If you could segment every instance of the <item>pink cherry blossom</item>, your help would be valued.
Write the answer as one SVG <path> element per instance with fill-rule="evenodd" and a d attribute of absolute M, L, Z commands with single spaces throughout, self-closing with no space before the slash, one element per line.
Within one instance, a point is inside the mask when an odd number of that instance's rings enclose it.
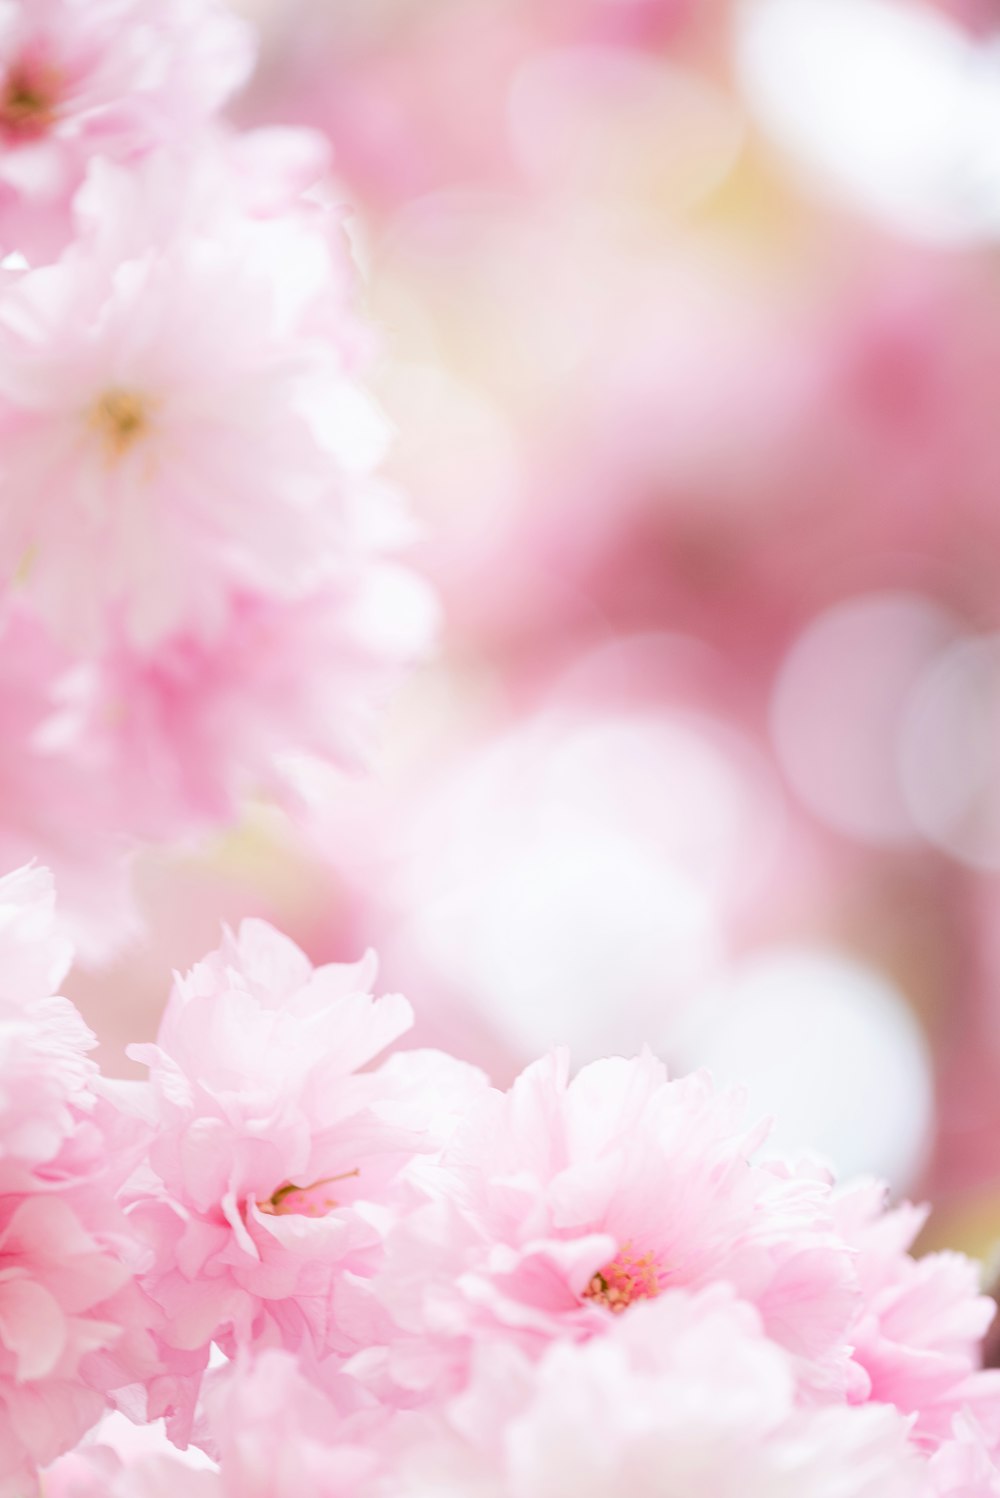
<path fill-rule="evenodd" d="M 132 1047 L 131 1055 L 150 1066 L 148 1097 L 139 1104 L 154 1128 L 146 1163 L 125 1191 L 132 1227 L 149 1245 L 153 1262 L 142 1283 L 166 1314 L 162 1335 L 172 1373 L 151 1391 L 155 1409 L 172 1413 L 179 1432 L 188 1430 L 194 1392 L 213 1340 L 228 1350 L 260 1340 L 327 1350 L 355 1350 L 331 1319 L 333 1278 L 369 1274 L 379 1258 L 389 1187 L 417 1150 L 436 1148 L 450 1116 L 442 1101 L 451 1095 L 460 1107 L 478 1075 L 449 1058 L 399 1057 L 394 1065 L 363 1070 L 412 1023 L 409 1005 L 400 996 L 370 997 L 375 962 L 313 968 L 297 947 L 262 922 L 248 921 L 211 956 L 176 983 L 155 1045 Z"/>
<path fill-rule="evenodd" d="M 72 1453 L 62 1457 L 46 1471 L 44 1479 L 46 1498 L 175 1498 L 180 1491 L 188 1498 L 221 1498 L 221 1483 L 216 1470 L 195 1467 L 179 1457 L 173 1449 L 155 1453 L 123 1455 L 109 1445 L 102 1443 L 82 1446 Z"/>
<path fill-rule="evenodd" d="M 380 1450 L 387 1414 L 376 1409 L 360 1409 L 352 1415 L 337 1409 L 322 1387 L 285 1351 L 270 1348 L 251 1362 L 242 1361 L 210 1378 L 205 1400 L 205 1422 L 212 1450 L 220 1464 L 223 1492 L 230 1498 L 292 1498 L 305 1493 L 320 1498 L 353 1498 L 369 1489 L 369 1484 L 381 1467 Z M 277 1440 L 273 1414 L 281 1411 L 282 1437 Z"/>
<path fill-rule="evenodd" d="M 148 1082 L 103 1082 L 85 1054 L 91 1038 L 67 1005 L 50 997 L 67 965 L 45 872 L 24 869 L 0 882 L 0 1035 L 33 1088 L 0 1097 L 0 1498 L 33 1494 L 39 1465 L 51 1498 L 162 1498 L 182 1486 L 204 1498 L 386 1498 L 475 1493 L 485 1498 L 600 1498 L 690 1491 L 725 1498 L 996 1498 L 1000 1411 L 996 1374 L 979 1372 L 979 1341 L 991 1312 L 960 1255 L 909 1257 L 920 1214 L 909 1206 L 887 1211 L 877 1186 L 835 1189 L 825 1171 L 760 1158 L 767 1127 L 747 1127 L 741 1094 L 715 1090 L 704 1073 L 672 1080 L 650 1055 L 592 1063 L 572 1078 L 562 1052 L 534 1064 L 503 1094 L 444 1052 L 385 1052 L 411 1024 L 405 999 L 371 997 L 375 961 L 318 967 L 264 922 L 249 921 L 174 986 L 156 1042 L 131 1051 L 150 1068 Z M 165 1414 L 171 1439 L 201 1449 L 181 1460 L 157 1445 L 110 1439 L 111 1425 L 64 1457 L 112 1404 L 147 1423 Z M 35 1052 L 22 1043 L 36 1022 Z"/>
<path fill-rule="evenodd" d="M 206 146 L 199 170 L 178 156 L 152 157 L 134 174 L 97 163 L 80 201 L 81 234 L 57 265 L 9 274 L 0 302 L 0 427 L 3 437 L 0 567 L 21 593 L 76 648 L 101 644 L 116 616 L 134 644 L 148 651 L 172 634 L 189 629 L 208 637 L 222 630 L 239 593 L 294 599 L 341 575 L 359 546 L 372 465 L 381 456 L 385 424 L 351 374 L 342 303 L 350 267 L 337 220 L 317 209 L 268 217 L 248 213 L 237 189 L 226 192 L 227 171 Z"/>
<path fill-rule="evenodd" d="M 329 1399 L 289 1352 L 270 1348 L 251 1361 L 244 1358 L 208 1376 L 199 1436 L 217 1460 L 192 1447 L 182 1458 L 154 1425 L 124 1431 L 113 1417 L 96 1429 L 93 1439 L 59 1460 L 45 1474 L 45 1498 L 167 1498 L 178 1491 L 211 1498 L 358 1498 L 381 1465 L 376 1444 L 386 1417 L 369 1410 L 346 1422 Z"/>
<path fill-rule="evenodd" d="M 664 1067 L 650 1056 L 593 1063 L 570 1080 L 566 1054 L 558 1053 L 528 1068 L 507 1094 L 491 1091 L 472 1105 L 437 1165 L 409 1173 L 417 1202 L 389 1239 L 387 1266 L 373 1290 L 393 1321 L 381 1330 L 386 1348 L 367 1352 L 357 1362 L 362 1374 L 405 1391 L 435 1391 L 441 1378 L 459 1388 L 475 1341 L 500 1330 L 527 1349 L 538 1349 L 552 1338 L 580 1339 L 604 1332 L 623 1310 L 675 1287 L 698 1288 L 723 1279 L 757 1307 L 770 1336 L 794 1356 L 804 1386 L 818 1396 L 866 1383 L 852 1362 L 846 1333 L 861 1301 L 851 1251 L 834 1229 L 828 1179 L 808 1172 L 792 1173 L 753 1161 L 767 1127 L 747 1128 L 741 1094 L 714 1091 L 705 1074 L 668 1081 Z"/>
<path fill-rule="evenodd" d="M 997 1463 L 995 1445 L 991 1449 L 975 1419 L 965 1414 L 956 1418 L 952 1439 L 944 1443 L 928 1463 L 934 1498 L 997 1498 L 1000 1493 L 1000 1467 Z"/>
<path fill-rule="evenodd" d="M 996 1312 L 995 1301 L 980 1292 L 978 1266 L 958 1252 L 938 1252 L 915 1258 L 908 1252 L 929 1213 L 908 1204 L 886 1212 L 883 1191 L 877 1184 L 862 1183 L 844 1191 L 835 1206 L 838 1225 L 854 1251 L 864 1297 L 863 1308 L 850 1332 L 855 1359 L 865 1370 L 871 1382 L 870 1399 L 893 1404 L 903 1412 L 915 1416 L 915 1436 L 931 1448 L 948 1439 L 956 1419 L 965 1412 L 980 1421 L 994 1449 L 1000 1446 L 1000 1370 L 982 1370 L 982 1339 Z"/>
<path fill-rule="evenodd" d="M 0 877 L 0 1014 L 15 1013 L 40 1000 L 45 1001 L 56 991 L 69 968 L 72 958 L 72 947 L 64 932 L 57 929 L 54 880 L 47 869 L 25 866 Z"/>
<path fill-rule="evenodd" d="M 15 1498 L 34 1491 L 34 1470 L 74 1443 L 105 1409 L 109 1395 L 149 1378 L 155 1367 L 148 1329 L 153 1311 L 134 1284 L 129 1266 L 131 1239 L 114 1199 L 134 1143 L 94 1090 L 97 1067 L 85 1056 L 95 1040 L 71 1004 L 50 992 L 64 975 L 68 957 L 65 941 L 54 929 L 51 877 L 45 871 L 24 869 L 0 879 L 0 963 L 4 968 L 0 997 L 0 1276 L 0 1495 Z"/>
<path fill-rule="evenodd" d="M 0 238 L 4 251 L 16 249 L 32 258 L 56 251 L 69 235 L 69 203 L 93 155 L 131 160 L 147 149 L 196 131 L 249 75 L 253 47 L 247 27 L 219 0 L 172 0 L 168 7 L 154 0 L 3 0 L 0 12 Z"/>
<path fill-rule="evenodd" d="M 340 582 L 294 602 L 247 596 L 235 599 L 225 627 L 209 641 L 192 632 L 170 638 L 151 656 L 138 653 L 119 635 L 105 653 L 78 671 L 63 708 L 77 735 L 100 746 L 104 776 L 115 789 L 115 814 L 132 837 L 171 840 L 190 832 L 235 821 L 246 798 L 264 792 L 289 798 L 292 756 L 310 756 L 354 769 L 369 761 L 384 701 L 403 670 L 430 642 L 437 614 L 433 597 L 420 579 L 400 566 L 371 557 Z"/>
<path fill-rule="evenodd" d="M 883 1188 L 864 1186 L 836 1194 L 826 1172 L 756 1158 L 768 1131 L 747 1129 L 739 1093 L 716 1092 L 702 1073 L 672 1081 L 652 1058 L 594 1063 L 570 1081 L 565 1056 L 556 1055 L 527 1069 L 506 1095 L 491 1091 L 473 1103 L 437 1163 L 418 1162 L 406 1173 L 411 1205 L 388 1236 L 385 1268 L 370 1282 L 340 1289 L 341 1321 L 366 1327 L 368 1346 L 351 1364 L 357 1375 L 384 1398 L 420 1403 L 443 1388 L 462 1389 L 477 1342 L 500 1335 L 534 1355 L 551 1340 L 585 1340 L 603 1332 L 633 1306 L 678 1287 L 698 1289 L 723 1280 L 757 1310 L 769 1337 L 793 1359 L 803 1400 L 893 1404 L 914 1421 L 915 1437 L 930 1451 L 948 1439 L 955 1416 L 973 1411 L 993 1444 L 1000 1444 L 1000 1376 L 980 1371 L 980 1341 L 993 1313 L 992 1301 L 978 1294 L 975 1266 L 958 1253 L 913 1259 L 907 1251 L 923 1215 L 908 1207 L 885 1213 Z"/>
<path fill-rule="evenodd" d="M 78 1110 L 89 1108 L 92 1102 L 87 1087 L 98 1069 L 86 1054 L 97 1042 L 72 1004 L 54 994 L 69 966 L 70 947 L 55 925 L 55 895 L 51 873 L 42 869 L 22 868 L 0 879 L 0 1173 L 0 1183 L 9 1187 L 13 1164 L 32 1167 L 51 1161 L 74 1128 Z"/>
<path fill-rule="evenodd" d="M 432 1434 L 416 1440 L 401 1460 L 402 1490 L 416 1498 L 476 1493 L 485 1498 L 616 1498 L 660 1498 L 666 1494 L 697 1494 L 710 1498 L 918 1498 L 924 1480 L 916 1452 L 908 1444 L 906 1422 L 892 1409 L 839 1407 L 804 1410 L 796 1406 L 796 1379 L 789 1358 L 764 1335 L 757 1315 L 717 1287 L 694 1296 L 674 1290 L 614 1321 L 607 1336 L 580 1346 L 556 1342 L 535 1365 L 514 1346 L 480 1348 L 467 1392 L 429 1417 Z"/>
<path fill-rule="evenodd" d="M 106 724 L 100 724 L 95 735 L 86 722 L 67 719 L 64 711 L 76 664 L 69 652 L 52 640 L 38 621 L 21 611 L 9 611 L 0 624 L 0 870 L 12 869 L 38 858 L 51 867 L 59 883 L 63 924 L 85 957 L 102 957 L 126 940 L 135 926 L 125 856 L 130 846 L 122 824 L 119 789 L 107 771 Z"/>
<path fill-rule="evenodd" d="M 73 1444 L 97 1420 L 108 1404 L 103 1383 L 120 1386 L 152 1371 L 151 1350 L 143 1334 L 144 1305 L 132 1288 L 129 1272 L 115 1251 L 104 1224 L 87 1223 L 100 1213 L 72 1193 L 5 1195 L 0 1202 L 0 1492 L 7 1498 L 20 1498 L 30 1490 L 33 1470 Z"/>
<path fill-rule="evenodd" d="M 438 971 L 458 1014 L 465 974 L 555 1026 L 573 1022 L 603 979 L 608 1013 L 644 982 L 650 1022 L 700 1001 L 721 1015 L 741 984 L 704 992 L 730 934 L 738 952 L 780 923 L 804 932 L 860 865 L 799 824 L 775 772 L 761 768 L 775 668 L 820 601 L 913 574 L 946 639 L 995 622 L 997 300 L 989 254 L 882 244 L 799 199 L 732 88 L 732 0 L 0 0 L 0 1498 L 749 1498 L 1000 1498 L 1000 1373 L 981 1368 L 992 1305 L 963 1255 L 915 1252 L 924 1211 L 809 1160 L 774 1158 L 769 1126 L 705 1073 L 673 1077 L 649 1051 L 572 1070 L 562 1050 L 538 1060 L 504 1091 L 448 1051 L 409 1050 L 411 1006 L 397 993 L 376 997 L 376 958 L 319 966 L 267 924 L 249 919 L 172 986 L 156 1041 L 129 1049 L 141 1078 L 103 1076 L 92 1032 L 63 992 L 70 958 L 47 861 L 93 957 L 131 931 L 127 868 L 133 849 L 230 827 L 258 794 L 297 816 L 330 786 L 344 899 L 315 945 L 328 955 L 349 923 L 415 994 Z M 359 191 L 377 312 L 403 355 L 380 387 L 410 431 L 398 466 L 438 525 L 422 557 L 451 598 L 455 670 L 424 719 L 466 718 L 466 742 L 529 711 L 531 744 L 461 796 L 417 797 L 459 764 L 431 734 L 367 827 L 343 771 L 364 764 L 385 690 L 430 640 L 435 604 L 395 555 L 413 537 L 405 500 L 380 473 L 390 427 L 367 387 L 378 378 L 332 162 Z M 860 878 L 837 917 L 908 986 L 953 970 L 912 911 L 969 904 L 972 870 L 943 870 L 945 837 L 916 863 L 885 842 L 891 909 Z M 894 728 L 880 734 L 874 801 L 899 792 L 901 839 L 919 834 Z M 273 43 L 256 91 L 223 118 L 253 59 L 243 10 L 256 10 Z M 553 857 L 599 920 L 592 945 L 557 899 Z M 139 1007 L 121 970 L 87 976 L 97 1005 Z M 291 87 L 287 111 L 331 131 L 254 127 Z M 967 738 L 979 751 L 996 675 L 987 673 Z M 842 1081 L 841 1108 L 872 1092 L 860 1061 Z M 929 752 L 930 781 L 983 755 Z M 906 692 L 907 741 L 925 692 L 914 667 Z M 827 736 L 846 758 L 865 711 Z M 953 1128 L 987 1132 L 977 1097 Z M 987 793 L 965 797 L 985 826 L 994 809 Z M 607 783 L 621 816 L 592 815 Z M 688 907 L 671 951 L 669 903 Z M 583 981 L 555 982 L 565 952 Z M 639 957 L 606 955 L 624 932 Z M 931 0 L 978 15 L 982 0 Z M 764 870 L 784 859 L 777 897 Z"/>

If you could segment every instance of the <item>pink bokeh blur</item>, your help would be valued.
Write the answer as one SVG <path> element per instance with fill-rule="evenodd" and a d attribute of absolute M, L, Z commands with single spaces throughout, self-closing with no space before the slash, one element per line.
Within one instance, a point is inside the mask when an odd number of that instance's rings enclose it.
<path fill-rule="evenodd" d="M 444 613 L 439 650 L 394 696 L 369 778 L 297 763 L 293 812 L 261 802 L 211 848 L 144 854 L 136 874 L 149 931 L 104 967 L 78 970 L 69 990 L 101 1035 L 105 1065 L 125 1070 L 124 1040 L 152 1036 L 165 996 L 164 974 L 216 945 L 219 921 L 265 914 L 320 959 L 348 960 L 375 946 L 386 987 L 403 989 L 417 1009 L 416 1041 L 443 1043 L 505 1078 L 547 1044 L 569 1041 L 578 1062 L 648 1042 L 671 1062 L 748 1080 L 755 1105 L 781 1118 L 780 1147 L 821 1149 L 844 1171 L 872 1171 L 937 1203 L 935 1240 L 983 1253 L 1000 1234 L 1000 426 L 1000 6 L 980 0 L 386 0 L 239 0 L 261 31 L 261 63 L 233 107 L 240 124 L 306 124 L 328 136 L 379 339 L 375 387 L 396 429 L 389 474 L 412 498 L 421 530 L 408 560 L 434 582 Z"/>

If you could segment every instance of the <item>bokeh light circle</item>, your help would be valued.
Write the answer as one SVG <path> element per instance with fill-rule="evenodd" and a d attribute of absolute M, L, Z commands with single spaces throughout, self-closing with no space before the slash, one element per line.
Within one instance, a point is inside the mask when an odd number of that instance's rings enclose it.
<path fill-rule="evenodd" d="M 920 594 L 886 593 L 866 595 L 839 603 L 813 620 L 794 643 L 780 670 L 772 696 L 771 725 L 778 756 L 788 778 L 803 801 L 828 825 L 857 839 L 878 844 L 911 843 L 917 835 L 901 781 L 899 740 L 910 694 L 926 665 L 958 631 L 948 612 Z"/>
<path fill-rule="evenodd" d="M 909 809 L 922 834 L 962 862 L 981 869 L 1000 870 L 1000 634 L 958 641 L 929 665 L 914 692 L 907 711 L 902 746 L 902 778 Z"/>
<path fill-rule="evenodd" d="M 760 951 L 736 967 L 703 1010 L 684 1060 L 708 1066 L 718 1081 L 747 1084 L 752 1113 L 773 1115 L 776 1123 L 766 1148 L 788 1158 L 815 1151 L 829 1159 L 841 1175 L 867 1171 L 885 1178 L 900 1192 L 914 1183 L 924 1162 L 933 1121 L 933 1089 L 929 1051 L 919 1024 L 901 992 L 881 973 L 831 948 L 786 946 Z"/>

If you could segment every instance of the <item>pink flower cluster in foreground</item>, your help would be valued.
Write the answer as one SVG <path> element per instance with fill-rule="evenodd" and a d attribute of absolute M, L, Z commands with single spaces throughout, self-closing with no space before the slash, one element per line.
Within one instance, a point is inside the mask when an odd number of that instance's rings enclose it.
<path fill-rule="evenodd" d="M 768 1160 L 765 1127 L 746 1121 L 741 1094 L 716 1090 L 705 1074 L 672 1079 L 651 1055 L 595 1062 L 573 1076 L 564 1054 L 543 1057 L 501 1093 L 478 1071 L 443 1053 L 394 1049 L 412 1021 L 405 998 L 374 995 L 375 960 L 314 968 L 296 947 L 264 923 L 249 921 L 173 987 L 156 1043 L 133 1049 L 149 1078 L 111 1083 L 86 1055 L 92 1039 L 69 1002 L 54 996 L 69 956 L 53 930 L 50 876 L 30 867 L 0 880 L 0 1496 L 29 1498 L 43 1481 L 48 1498 L 156 1498 L 179 1491 L 222 1498 L 378 1498 L 477 1494 L 487 1498 L 675 1498 L 983 1498 L 1000 1493 L 1000 1374 L 980 1369 L 980 1343 L 994 1309 L 962 1255 L 910 1256 L 922 1214 L 910 1206 L 887 1208 L 883 1189 L 869 1181 L 840 1187 L 816 1164 Z"/>
<path fill-rule="evenodd" d="M 248 793 L 283 794 L 294 755 L 354 764 L 366 752 L 372 713 L 399 668 L 425 648 L 434 614 L 423 587 L 391 558 L 409 530 L 395 495 L 375 476 L 388 426 L 360 383 L 368 344 L 354 307 L 355 279 L 341 210 L 330 202 L 325 141 L 307 131 L 234 131 L 217 113 L 252 67 L 251 35 L 220 0 L 0 0 L 0 371 L 0 865 L 40 853 L 54 868 L 91 949 L 126 928 L 116 900 L 123 852 L 138 839 L 179 840 L 233 820 Z"/>

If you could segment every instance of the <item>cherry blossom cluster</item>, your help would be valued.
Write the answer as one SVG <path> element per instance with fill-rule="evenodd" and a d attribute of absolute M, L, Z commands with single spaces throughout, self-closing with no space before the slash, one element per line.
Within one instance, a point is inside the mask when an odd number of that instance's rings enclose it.
<path fill-rule="evenodd" d="M 382 1498 L 476 1493 L 488 1498 L 666 1498 L 692 1493 L 728 1498 L 982 1498 L 1000 1493 L 1000 1373 L 982 1369 L 980 1347 L 994 1304 L 979 1292 L 975 1266 L 957 1253 L 910 1255 L 924 1213 L 908 1204 L 887 1209 L 883 1188 L 869 1181 L 839 1187 L 819 1165 L 768 1158 L 766 1126 L 748 1122 L 741 1093 L 716 1089 L 704 1073 L 672 1079 L 652 1055 L 597 1061 L 572 1074 L 565 1054 L 547 1055 L 500 1091 L 476 1069 L 442 1052 L 398 1048 L 412 1020 L 404 997 L 375 994 L 375 961 L 317 967 L 266 923 L 249 921 L 173 986 L 155 1043 L 132 1048 L 145 1079 L 110 1081 L 86 1054 L 94 1039 L 58 988 L 69 956 L 54 926 L 51 877 L 32 866 L 0 880 L 0 1496 L 68 1498 L 156 1498 L 180 1491 L 217 1498 Z"/>
<path fill-rule="evenodd" d="M 434 611 L 422 585 L 392 558 L 409 525 L 394 492 L 376 475 L 388 426 L 362 384 L 370 348 L 359 316 L 343 211 L 330 200 L 325 141 L 307 131 L 233 129 L 219 113 L 253 65 L 252 36 L 223 0 L 0 0 L 0 584 L 0 862 L 7 868 L 41 854 L 54 869 L 83 938 L 98 944 L 127 925 L 121 854 L 137 840 L 177 840 L 232 821 L 247 793 L 280 793 L 295 755 L 353 764 L 366 753 L 372 715 L 395 671 L 425 646 Z"/>

